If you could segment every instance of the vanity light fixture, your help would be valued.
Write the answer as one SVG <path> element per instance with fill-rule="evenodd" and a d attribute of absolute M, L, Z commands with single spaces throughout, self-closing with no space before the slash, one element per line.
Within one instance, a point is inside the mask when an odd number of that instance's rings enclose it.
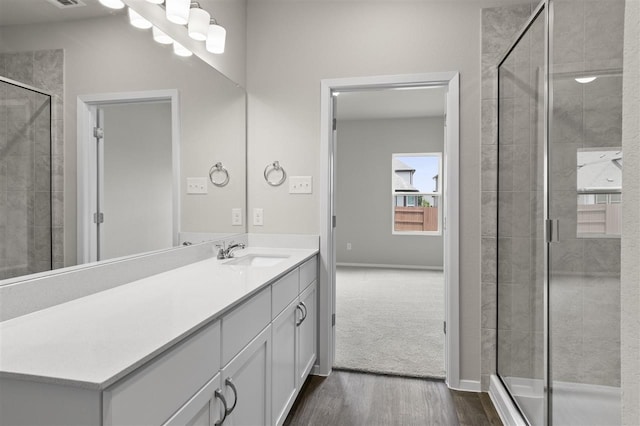
<path fill-rule="evenodd" d="M 172 38 L 165 33 L 159 29 L 157 27 L 153 26 L 152 31 L 154 41 L 155 41 L 161 44 L 171 44 L 174 42 Z"/>
<path fill-rule="evenodd" d="M 173 50 L 175 54 L 179 56 L 186 57 L 192 56 L 193 53 L 188 49 L 181 44 L 175 41 L 173 43 Z"/>
<path fill-rule="evenodd" d="M 189 15 L 188 28 L 188 34 L 193 40 L 203 41 L 207 39 L 208 33 L 208 29 L 211 17 L 207 11 L 201 8 L 197 2 L 192 2 Z"/>
<path fill-rule="evenodd" d="M 190 0 L 166 0 L 165 7 L 166 5 L 166 18 L 171 22 L 181 25 L 185 25 L 188 23 L 190 10 Z"/>
<path fill-rule="evenodd" d="M 144 18 L 138 13 L 132 9 L 128 7 L 128 14 L 131 25 L 137 28 L 142 29 L 148 29 L 152 27 L 152 23 L 148 21 L 148 20 Z"/>
<path fill-rule="evenodd" d="M 121 9 L 125 7 L 125 4 L 120 0 L 99 0 L 99 1 L 102 5 L 112 9 Z"/>
<path fill-rule="evenodd" d="M 220 54 L 224 53 L 226 40 L 226 29 L 223 27 L 217 24 L 216 20 L 212 18 L 209 25 L 208 30 L 208 34 L 206 40 L 206 50 L 212 53 L 216 54 Z"/>
<path fill-rule="evenodd" d="M 147 2 L 154 4 L 163 4 L 164 2 L 164 0 L 147 0 Z"/>
<path fill-rule="evenodd" d="M 581 77 L 575 78 L 575 81 L 582 84 L 586 84 L 594 81 L 598 78 L 595 76 L 591 76 L 589 77 Z"/>

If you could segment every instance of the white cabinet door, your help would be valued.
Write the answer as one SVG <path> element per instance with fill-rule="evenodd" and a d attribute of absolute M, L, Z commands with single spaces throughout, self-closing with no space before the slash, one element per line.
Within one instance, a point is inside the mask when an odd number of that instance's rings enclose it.
<path fill-rule="evenodd" d="M 302 316 L 296 297 L 272 323 L 272 410 L 273 420 L 271 424 L 282 425 L 295 399 L 297 391 L 297 371 L 296 367 L 297 349 L 297 323 Z"/>
<path fill-rule="evenodd" d="M 300 388 L 311 370 L 315 362 L 317 353 L 316 349 L 317 323 L 317 308 L 316 304 L 317 292 L 317 283 L 312 283 L 300 296 L 300 304 L 303 309 L 303 316 L 298 326 L 298 354 L 296 370 L 297 374 L 297 387 Z"/>
<path fill-rule="evenodd" d="M 224 394 L 230 411 L 223 425 L 228 426 L 252 426 L 267 425 L 271 423 L 271 364 L 272 360 L 271 343 L 271 326 L 269 325 L 227 364 L 222 371 L 222 385 L 224 389 Z"/>
<path fill-rule="evenodd" d="M 224 418 L 224 414 L 227 407 L 225 399 L 222 395 L 221 384 L 221 375 L 219 373 L 212 379 L 166 422 L 164 426 L 176 426 L 180 425 L 195 426 L 212 426 L 221 423 Z"/>

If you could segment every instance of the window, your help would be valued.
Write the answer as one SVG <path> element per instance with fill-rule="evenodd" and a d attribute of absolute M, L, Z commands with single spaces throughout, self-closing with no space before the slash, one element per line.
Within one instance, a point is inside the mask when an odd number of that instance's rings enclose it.
<path fill-rule="evenodd" d="M 442 153 L 405 153 L 392 155 L 392 178 L 393 234 L 424 235 L 440 235 L 442 216 L 440 206 L 442 195 Z"/>
<path fill-rule="evenodd" d="M 590 238 L 619 237 L 621 233 L 622 217 L 622 168 L 623 160 L 622 151 L 618 148 L 587 148 L 577 150 L 577 235 L 581 238 Z"/>

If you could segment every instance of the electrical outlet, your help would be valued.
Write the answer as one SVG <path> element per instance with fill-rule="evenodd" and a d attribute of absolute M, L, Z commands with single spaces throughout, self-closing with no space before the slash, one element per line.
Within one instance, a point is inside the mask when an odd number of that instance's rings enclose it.
<path fill-rule="evenodd" d="M 207 179 L 204 177 L 187 177 L 187 194 L 207 194 L 208 192 Z"/>
<path fill-rule="evenodd" d="M 241 226 L 242 224 L 242 209 L 240 208 L 232 208 L 232 225 L 235 226 Z"/>
<path fill-rule="evenodd" d="M 296 194 L 312 194 L 312 176 L 290 176 L 289 179 L 289 193 Z"/>
<path fill-rule="evenodd" d="M 253 225 L 258 226 L 263 226 L 263 209 L 261 208 L 254 208 L 253 211 Z"/>

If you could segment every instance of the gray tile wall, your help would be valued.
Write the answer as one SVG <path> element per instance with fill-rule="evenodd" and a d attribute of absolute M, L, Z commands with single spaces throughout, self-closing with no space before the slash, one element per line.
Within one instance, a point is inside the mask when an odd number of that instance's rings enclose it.
<path fill-rule="evenodd" d="M 497 180 L 498 176 L 497 151 L 498 128 L 497 123 L 497 64 L 513 41 L 517 33 L 524 25 L 531 14 L 532 5 L 521 5 L 512 7 L 487 8 L 482 11 L 482 88 L 481 114 L 482 120 L 481 133 L 482 146 L 481 157 L 481 174 L 482 204 L 481 208 L 482 226 L 481 230 L 482 240 L 481 285 L 482 298 L 481 335 L 482 361 L 481 365 L 482 381 L 482 389 L 487 392 L 489 385 L 489 377 L 496 371 L 496 342 L 497 290 L 496 286 L 497 272 Z M 513 174 L 512 164 L 504 163 L 508 167 L 500 172 Z M 508 88 L 501 88 L 501 93 L 508 95 Z M 508 123 L 512 130 L 514 123 Z M 505 352 L 504 356 L 511 356 Z"/>
<path fill-rule="evenodd" d="M 0 279 L 57 268 L 63 266 L 63 124 L 63 51 L 59 49 L 33 52 L 0 53 L 0 75 L 53 94 L 50 103 L 47 97 L 5 83 L 0 90 L 0 213 Z"/>

